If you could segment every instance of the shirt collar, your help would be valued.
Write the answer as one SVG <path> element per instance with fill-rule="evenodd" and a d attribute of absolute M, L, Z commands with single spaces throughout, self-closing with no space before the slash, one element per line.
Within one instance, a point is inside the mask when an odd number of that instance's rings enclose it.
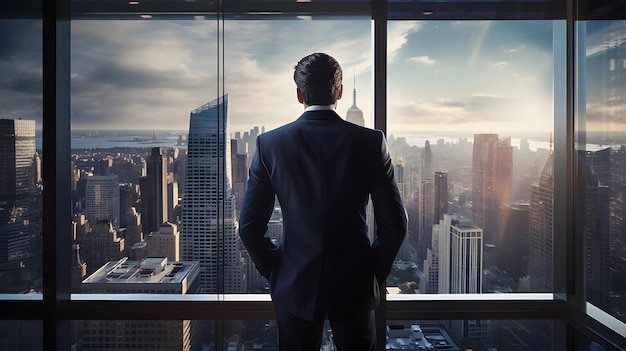
<path fill-rule="evenodd" d="M 327 110 L 334 111 L 335 109 L 330 105 L 311 105 L 313 106 L 309 106 L 304 110 L 305 112 L 312 111 L 318 111 Z"/>

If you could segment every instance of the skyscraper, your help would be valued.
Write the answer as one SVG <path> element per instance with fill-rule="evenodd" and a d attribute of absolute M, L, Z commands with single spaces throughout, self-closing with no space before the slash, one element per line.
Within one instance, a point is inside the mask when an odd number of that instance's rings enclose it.
<path fill-rule="evenodd" d="M 0 119 L 0 205 L 30 198 L 33 194 L 35 189 L 35 170 L 34 160 L 36 152 L 35 147 L 35 120 L 24 120 Z"/>
<path fill-rule="evenodd" d="M 362 110 L 356 105 L 356 87 L 354 87 L 353 92 L 353 103 L 351 107 L 347 110 L 346 119 L 348 121 L 358 125 L 363 126 L 365 125 L 365 123 Z"/>
<path fill-rule="evenodd" d="M 117 175 L 113 174 L 105 176 L 91 176 L 86 178 L 85 203 L 85 213 L 86 219 L 92 223 L 92 225 L 101 221 L 109 221 L 115 230 L 119 229 L 120 221 L 120 195 L 118 179 Z"/>
<path fill-rule="evenodd" d="M 240 150 L 239 143 L 244 143 L 237 139 L 231 139 L 231 152 L 233 189 L 236 200 L 236 207 L 238 211 L 240 209 L 244 194 L 248 176 L 247 172 L 248 166 L 247 168 L 248 157 L 247 153 L 238 151 Z M 242 144 L 241 149 L 245 149 Z"/>
<path fill-rule="evenodd" d="M 529 211 L 529 280 L 531 292 L 551 292 L 553 279 L 553 216 L 554 194 L 554 181 L 553 156 L 551 152 L 546 160 L 538 182 L 532 185 L 531 199 Z"/>
<path fill-rule="evenodd" d="M 158 231 L 160 225 L 168 220 L 167 181 L 167 164 L 163 150 L 159 147 L 155 147 L 151 149 L 151 154 L 146 164 L 147 168 L 147 175 L 141 178 L 140 181 L 142 204 L 142 216 L 143 232 L 147 234 L 153 231 Z"/>
<path fill-rule="evenodd" d="M 482 293 L 483 243 L 483 230 L 473 225 L 471 220 L 459 218 L 449 215 L 444 215 L 444 219 L 440 221 L 438 226 L 439 272 L 439 293 L 465 294 L 476 293 Z"/>
<path fill-rule="evenodd" d="M 529 229 L 529 214 L 530 204 L 527 202 L 517 202 L 501 205 L 499 215 L 500 221 L 494 240 L 496 255 L 496 265 L 502 270 L 507 272 L 508 276 L 515 280 L 517 280 L 527 273 L 527 266 L 529 247 L 529 241 L 528 237 Z"/>
<path fill-rule="evenodd" d="M 35 248 L 30 246 L 33 242 L 40 241 L 41 233 L 41 218 L 40 205 L 35 199 L 36 186 L 35 145 L 35 120 L 22 120 L 0 119 L 0 270 L 5 277 L 5 283 L 0 283 L 0 291 L 17 292 L 23 288 L 19 286 L 24 279 L 18 275 L 35 274 L 27 271 L 31 269 L 29 260 L 36 258 Z"/>
<path fill-rule="evenodd" d="M 226 95 L 197 108 L 191 112 L 188 142 L 187 166 L 181 218 L 181 256 L 184 261 L 198 261 L 200 266 L 199 282 L 201 293 L 215 293 L 220 292 L 233 293 L 245 291 L 244 263 L 239 250 L 235 209 L 235 201 L 230 182 L 231 173 L 230 166 L 230 139 L 227 132 L 227 114 L 228 96 Z"/>
<path fill-rule="evenodd" d="M 435 209 L 434 204 L 434 186 L 433 177 L 428 178 L 422 178 L 420 182 L 418 210 L 419 215 L 418 240 L 418 248 L 421 256 L 423 256 L 428 248 L 431 248 L 432 234 L 432 228 L 436 221 L 434 218 L 434 213 Z"/>
<path fill-rule="evenodd" d="M 436 223 L 443 218 L 444 214 L 448 214 L 448 176 L 447 172 L 441 171 L 436 171 L 434 179 L 434 223 Z"/>
<path fill-rule="evenodd" d="M 513 156 L 510 138 L 499 140 L 497 134 L 475 134 L 474 138 L 472 162 L 472 210 L 474 223 L 483 230 L 486 243 L 492 243 L 497 227 L 498 213 L 500 205 L 510 202 L 512 190 L 512 166 Z"/>
<path fill-rule="evenodd" d="M 432 173 L 432 162 L 433 158 L 432 151 L 429 140 L 426 139 L 424 149 L 422 150 L 422 154 L 420 174 L 420 178 L 432 178 L 433 174 Z"/>

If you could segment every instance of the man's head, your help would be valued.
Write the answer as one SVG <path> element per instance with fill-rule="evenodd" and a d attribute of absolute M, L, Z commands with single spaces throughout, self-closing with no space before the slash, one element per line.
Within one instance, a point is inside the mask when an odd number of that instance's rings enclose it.
<path fill-rule="evenodd" d="M 294 80 L 298 89 L 298 98 L 300 102 L 308 106 L 315 105 L 331 105 L 335 104 L 337 100 L 341 98 L 342 92 L 342 70 L 338 62 L 332 57 L 323 53 L 314 53 L 301 59 L 294 68 Z"/>

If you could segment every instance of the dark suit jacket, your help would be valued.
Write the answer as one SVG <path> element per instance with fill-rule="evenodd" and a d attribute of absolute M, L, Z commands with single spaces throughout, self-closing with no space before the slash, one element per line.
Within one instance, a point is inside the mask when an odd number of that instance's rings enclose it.
<path fill-rule="evenodd" d="M 347 122 L 330 110 L 304 112 L 296 121 L 257 137 L 256 152 L 251 162 L 248 183 L 240 215 L 239 230 L 240 236 L 259 272 L 269 279 L 272 298 L 276 306 L 302 319 L 311 320 L 321 313 L 338 318 L 361 316 L 372 310 L 378 304 L 378 284 L 386 279 L 406 232 L 407 226 L 406 214 L 394 177 L 394 171 L 383 133 Z M 267 232 L 267 224 L 273 210 L 275 194 L 281 206 L 283 217 L 283 239 L 278 247 L 272 243 Z M 374 205 L 377 228 L 377 238 L 372 246 L 367 236 L 366 207 L 370 193 Z"/>

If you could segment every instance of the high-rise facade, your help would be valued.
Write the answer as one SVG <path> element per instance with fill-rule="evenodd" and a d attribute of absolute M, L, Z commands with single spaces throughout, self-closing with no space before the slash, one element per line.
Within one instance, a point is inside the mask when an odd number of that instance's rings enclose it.
<path fill-rule="evenodd" d="M 35 145 L 35 120 L 24 120 L 0 119 L 0 204 L 7 203 L 13 203 L 18 200 L 30 198 L 33 194 L 35 189 L 35 175 L 36 171 L 34 160 L 36 154 Z"/>
<path fill-rule="evenodd" d="M 546 160 L 538 181 L 532 185 L 531 198 L 529 212 L 529 264 L 528 268 L 529 274 L 529 287 L 531 292 L 551 292 L 553 287 L 552 283 L 553 279 L 553 269 L 554 225 L 553 218 L 554 196 L 554 173 L 553 156 L 551 152 Z"/>
<path fill-rule="evenodd" d="M 247 170 L 248 156 L 245 151 L 241 152 L 240 149 L 245 149 L 244 145 L 239 146 L 244 143 L 237 139 L 231 139 L 231 155 L 233 190 L 236 200 L 236 207 L 238 211 L 241 207 L 241 206 L 247 182 L 248 175 Z"/>
<path fill-rule="evenodd" d="M 93 224 L 103 221 L 109 221 L 115 230 L 119 229 L 120 221 L 120 194 L 118 176 L 114 174 L 104 176 L 100 175 L 91 176 L 86 178 L 85 203 L 85 215 L 87 220 Z"/>
<path fill-rule="evenodd" d="M 432 227 L 436 222 L 434 218 L 435 205 L 434 198 L 434 186 L 433 178 L 421 178 L 418 196 L 419 201 L 418 206 L 419 219 L 418 236 L 418 248 L 421 255 L 425 254 L 427 249 L 431 248 L 432 234 Z"/>
<path fill-rule="evenodd" d="M 167 166 L 166 157 L 162 148 L 158 147 L 153 147 L 150 156 L 146 163 L 147 175 L 141 178 L 140 182 L 142 205 L 142 218 L 143 230 L 146 234 L 152 231 L 158 231 L 160 225 L 168 220 L 167 181 Z"/>
<path fill-rule="evenodd" d="M 443 218 L 444 214 L 448 214 L 448 176 L 447 172 L 441 171 L 436 171 L 434 177 L 434 214 L 433 218 L 434 223 L 436 223 Z"/>
<path fill-rule="evenodd" d="M 474 139 L 472 161 L 472 211 L 474 224 L 483 229 L 486 243 L 492 243 L 497 227 L 498 213 L 500 205 L 505 204 L 511 201 L 512 183 L 513 150 L 509 138 L 498 140 L 498 134 L 475 134 Z"/>
<path fill-rule="evenodd" d="M 230 166 L 230 139 L 227 132 L 227 116 L 228 96 L 226 95 L 199 107 L 191 112 L 188 142 L 186 175 L 181 218 L 181 256 L 184 261 L 198 261 L 200 268 L 199 280 L 201 293 L 215 293 L 219 292 L 234 293 L 245 291 L 244 264 L 238 244 L 235 201 L 230 182 L 231 173 Z"/>
<path fill-rule="evenodd" d="M 500 269 L 507 272 L 508 276 L 515 280 L 523 277 L 527 272 L 527 267 L 529 248 L 529 215 L 530 203 L 517 201 L 512 203 L 501 205 L 499 213 L 499 225 L 494 240 L 496 254 L 495 263 Z"/>
<path fill-rule="evenodd" d="M 474 226 L 471 220 L 449 215 L 444 215 L 444 219 L 439 221 L 438 230 L 439 237 L 438 241 L 439 257 L 439 293 L 446 294 L 471 294 L 482 293 L 483 277 L 482 273 L 483 265 L 483 229 Z"/>
<path fill-rule="evenodd" d="M 37 245 L 33 244 L 41 241 L 41 210 L 36 194 L 36 175 L 35 120 L 7 119 L 0 119 L 0 271 L 8 283 L 1 284 L 2 291 L 17 292 L 23 289 L 21 275 L 33 274 L 33 278 L 37 277 L 39 273 L 31 272 L 30 261 L 37 259 Z"/>

